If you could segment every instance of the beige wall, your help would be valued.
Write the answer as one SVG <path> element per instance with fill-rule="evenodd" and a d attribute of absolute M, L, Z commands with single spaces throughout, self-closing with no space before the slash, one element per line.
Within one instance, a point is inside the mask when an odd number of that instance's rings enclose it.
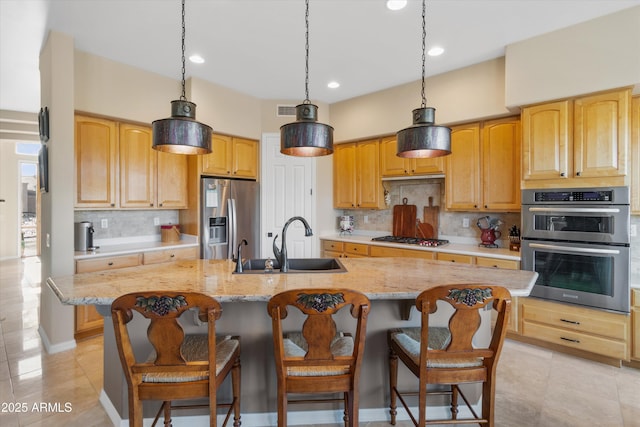
<path fill-rule="evenodd" d="M 49 108 L 50 138 L 48 142 L 49 191 L 41 195 L 41 250 L 42 278 L 73 274 L 74 270 L 73 254 L 74 250 L 73 202 L 74 188 L 74 128 L 73 124 L 74 106 L 74 43 L 72 38 L 61 33 L 51 32 L 48 37 L 40 56 L 41 92 L 41 104 Z M 49 351 L 55 352 L 75 345 L 73 338 L 74 307 L 62 305 L 43 279 L 41 290 L 40 319 L 40 328 Z M 46 245 L 49 235 L 50 245 Z"/>
<path fill-rule="evenodd" d="M 449 124 L 514 114 L 504 107 L 504 58 L 499 58 L 431 77 L 426 80 L 426 90 L 427 106 L 436 108 L 436 124 Z M 421 80 L 410 83 L 340 102 L 331 105 L 331 124 L 335 127 L 335 141 L 345 141 L 394 133 L 412 124 L 412 110 L 421 106 Z"/>
<path fill-rule="evenodd" d="M 605 90 L 613 88 L 636 85 L 636 90 L 640 90 L 640 6 L 616 13 L 507 46 L 506 53 L 506 106 L 519 106 Z"/>

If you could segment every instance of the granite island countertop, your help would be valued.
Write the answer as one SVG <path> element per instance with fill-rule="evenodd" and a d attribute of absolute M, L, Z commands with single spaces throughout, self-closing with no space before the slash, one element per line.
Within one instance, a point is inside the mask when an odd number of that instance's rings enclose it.
<path fill-rule="evenodd" d="M 46 281 L 62 303 L 73 305 L 110 305 L 115 298 L 126 293 L 150 290 L 179 290 L 201 292 L 217 298 L 220 302 L 235 302 L 268 301 L 273 294 L 290 289 L 322 287 L 329 288 L 348 287 L 362 292 L 372 299 L 414 299 L 422 290 L 442 284 L 463 283 L 482 283 L 505 286 L 513 296 L 528 296 L 538 274 L 528 271 L 499 269 L 412 258 L 346 258 L 340 260 L 348 272 L 340 273 L 237 274 L 233 274 L 235 263 L 230 260 L 192 260 L 161 264 L 145 265 L 114 270 L 55 277 L 49 277 Z"/>

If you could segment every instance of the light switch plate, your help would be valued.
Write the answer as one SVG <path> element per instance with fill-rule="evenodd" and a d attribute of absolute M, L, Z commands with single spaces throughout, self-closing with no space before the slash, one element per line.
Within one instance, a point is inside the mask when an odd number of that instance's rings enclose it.
<path fill-rule="evenodd" d="M 637 226 L 636 224 L 632 224 L 630 227 L 630 237 L 636 237 L 637 235 Z"/>
<path fill-rule="evenodd" d="M 106 219 L 101 219 L 101 228 L 108 228 L 108 220 Z"/>

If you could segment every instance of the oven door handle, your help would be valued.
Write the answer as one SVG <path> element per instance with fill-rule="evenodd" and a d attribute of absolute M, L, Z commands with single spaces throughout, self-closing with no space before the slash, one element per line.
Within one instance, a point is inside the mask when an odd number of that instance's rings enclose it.
<path fill-rule="evenodd" d="M 531 207 L 527 209 L 530 212 L 538 212 L 561 213 L 620 213 L 620 208 L 559 208 L 551 207 L 547 208 L 543 207 Z"/>
<path fill-rule="evenodd" d="M 620 251 L 615 249 L 601 249 L 583 248 L 579 248 L 562 246 L 546 244 L 534 243 L 530 243 L 528 247 L 540 249 L 556 250 L 574 252 L 579 253 L 602 254 L 620 254 Z"/>

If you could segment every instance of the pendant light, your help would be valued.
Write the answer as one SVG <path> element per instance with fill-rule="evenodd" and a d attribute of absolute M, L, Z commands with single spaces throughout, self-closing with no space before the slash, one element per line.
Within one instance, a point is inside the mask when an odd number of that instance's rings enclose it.
<path fill-rule="evenodd" d="M 153 149 L 164 152 L 182 154 L 206 154 L 211 152 L 212 127 L 195 121 L 196 109 L 197 104 L 187 101 L 185 93 L 185 0 L 182 1 L 182 91 L 180 99 L 171 101 L 171 118 L 157 120 L 152 123 Z"/>
<path fill-rule="evenodd" d="M 304 157 L 322 156 L 332 154 L 333 152 L 333 127 L 317 122 L 317 111 L 318 107 L 310 102 L 309 97 L 309 6 L 309 0 L 305 0 L 306 8 L 305 18 L 306 32 L 305 55 L 305 99 L 302 104 L 296 106 L 296 121 L 285 125 L 281 126 L 281 154 Z"/>
<path fill-rule="evenodd" d="M 398 132 L 397 135 L 397 156 L 407 158 L 427 158 L 445 156 L 451 154 L 451 129 L 447 127 L 435 125 L 435 109 L 431 107 L 426 107 L 425 86 L 425 66 L 426 58 L 425 54 L 426 42 L 426 9 L 425 0 L 422 3 L 422 90 L 421 94 L 422 100 L 421 107 L 417 109 L 413 110 L 413 125 Z"/>

